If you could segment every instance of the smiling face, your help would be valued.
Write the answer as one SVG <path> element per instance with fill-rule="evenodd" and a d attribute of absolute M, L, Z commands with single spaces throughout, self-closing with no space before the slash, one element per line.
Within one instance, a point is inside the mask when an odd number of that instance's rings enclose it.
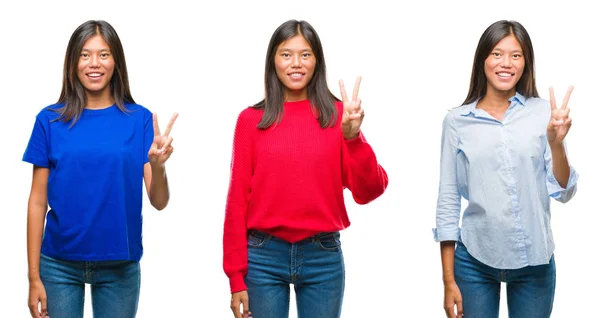
<path fill-rule="evenodd" d="M 316 59 L 309 44 L 301 34 L 299 34 L 283 42 L 278 46 L 275 58 L 275 66 L 277 77 L 285 87 L 285 101 L 294 101 L 307 99 L 307 87 L 314 73 L 316 63 Z"/>
<path fill-rule="evenodd" d="M 494 92 L 512 95 L 516 93 L 516 86 L 522 75 L 525 67 L 525 60 L 523 56 L 523 52 L 521 46 L 514 35 L 510 34 L 497 43 L 485 61 L 485 73 L 487 80 L 487 92 L 490 93 Z"/>
<path fill-rule="evenodd" d="M 77 75 L 79 80 L 86 90 L 88 96 L 93 95 L 106 98 L 111 99 L 110 86 L 110 82 L 114 72 L 115 64 L 109 45 L 106 42 L 100 35 L 94 35 L 85 42 L 82 48 L 78 62 L 77 69 Z"/>

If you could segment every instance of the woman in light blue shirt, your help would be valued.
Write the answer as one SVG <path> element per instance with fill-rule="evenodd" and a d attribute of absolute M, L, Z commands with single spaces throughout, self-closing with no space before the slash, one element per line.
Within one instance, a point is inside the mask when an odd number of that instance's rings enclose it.
<path fill-rule="evenodd" d="M 439 193 L 436 217 L 435 241 L 440 241 L 445 292 L 444 306 L 447 317 L 499 317 L 500 283 L 506 282 L 509 317 L 549 317 L 552 310 L 555 285 L 554 244 L 550 221 L 550 197 L 561 202 L 568 202 L 575 195 L 578 175 L 568 162 L 564 141 L 571 125 L 567 104 L 573 87 L 569 88 L 561 105 L 556 105 L 552 88 L 550 88 L 550 101 L 540 99 L 535 85 L 534 52 L 528 33 L 520 23 L 513 21 L 498 21 L 488 27 L 482 35 L 476 50 L 468 95 L 463 105 L 451 110 L 446 116 L 443 123 Z M 461 197 L 468 201 L 460 226 Z"/>

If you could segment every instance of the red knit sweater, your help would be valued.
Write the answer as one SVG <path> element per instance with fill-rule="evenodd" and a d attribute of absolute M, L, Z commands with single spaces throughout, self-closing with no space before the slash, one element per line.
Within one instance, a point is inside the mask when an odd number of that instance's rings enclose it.
<path fill-rule="evenodd" d="M 364 205 L 382 194 L 388 183 L 387 174 L 377 162 L 374 152 L 361 133 L 353 140 L 344 140 L 340 125 L 343 108 L 342 102 L 335 102 L 338 109 L 338 119 L 335 127 L 322 129 L 312 110 L 308 100 L 293 102 L 285 102 L 283 120 L 265 130 L 258 129 L 257 125 L 262 117 L 263 111 L 248 107 L 240 113 L 235 129 L 231 167 L 231 177 L 227 199 L 223 241 L 224 251 L 223 268 L 229 278 L 231 293 L 247 289 L 244 280 L 247 271 L 247 230 L 252 229 L 260 230 L 292 243 L 296 242 L 321 232 L 339 231 L 350 225 L 343 198 L 343 188 L 350 189 L 356 202 Z"/>

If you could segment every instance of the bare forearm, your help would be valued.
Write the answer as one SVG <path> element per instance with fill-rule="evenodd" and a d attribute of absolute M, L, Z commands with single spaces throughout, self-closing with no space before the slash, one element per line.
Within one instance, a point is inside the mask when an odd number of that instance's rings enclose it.
<path fill-rule="evenodd" d="M 29 281 L 39 280 L 40 276 L 39 269 L 42 239 L 44 228 L 45 215 L 47 211 L 47 206 L 30 202 L 28 205 L 27 234 L 27 246 L 28 268 L 28 275 Z"/>
<path fill-rule="evenodd" d="M 446 283 L 452 283 L 455 281 L 454 274 L 454 263 L 455 245 L 456 241 L 444 241 L 440 242 L 441 254 L 442 265 L 443 273 L 443 281 L 446 285 Z"/>
<path fill-rule="evenodd" d="M 167 206 L 170 196 L 167 177 L 165 167 L 164 165 L 151 166 L 152 176 L 149 197 L 151 204 L 158 210 L 162 210 Z"/>
<path fill-rule="evenodd" d="M 555 178 L 559 184 L 562 188 L 566 188 L 569 179 L 570 173 L 570 169 L 565 149 L 562 143 L 555 146 L 551 146 L 552 159 L 553 165 L 553 173 Z"/>

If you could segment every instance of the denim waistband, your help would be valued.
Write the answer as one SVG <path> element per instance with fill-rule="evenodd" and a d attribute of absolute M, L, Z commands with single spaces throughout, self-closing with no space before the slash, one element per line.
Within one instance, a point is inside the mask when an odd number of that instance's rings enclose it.
<path fill-rule="evenodd" d="M 335 231 L 337 232 L 322 232 L 306 238 L 296 242 L 294 244 L 309 242 L 313 242 L 321 239 L 333 236 L 339 235 L 339 231 Z M 289 242 L 265 232 L 259 230 L 251 229 L 249 230 L 248 231 L 248 235 L 252 235 L 263 239 L 274 239 L 289 243 L 291 242 Z"/>

